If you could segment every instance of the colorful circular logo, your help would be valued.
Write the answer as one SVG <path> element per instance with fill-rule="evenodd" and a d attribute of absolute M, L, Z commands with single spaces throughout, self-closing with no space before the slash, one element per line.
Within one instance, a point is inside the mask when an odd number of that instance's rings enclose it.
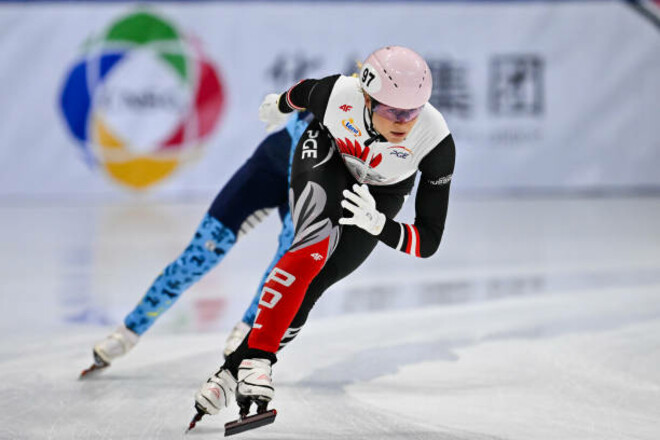
<path fill-rule="evenodd" d="M 113 23 L 103 35 L 86 43 L 82 57 L 69 71 L 61 95 L 61 108 L 70 131 L 81 147 L 85 159 L 90 165 L 100 167 L 116 182 L 134 189 L 145 189 L 160 182 L 186 163 L 200 155 L 204 142 L 216 127 L 224 107 L 225 95 L 219 76 L 213 65 L 203 56 L 198 42 L 191 38 L 181 35 L 171 23 L 151 13 L 141 11 L 127 16 Z"/>

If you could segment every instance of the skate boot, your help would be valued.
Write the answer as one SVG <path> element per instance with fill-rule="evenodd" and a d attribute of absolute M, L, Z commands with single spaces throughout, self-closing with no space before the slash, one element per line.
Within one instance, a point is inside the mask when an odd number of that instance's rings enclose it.
<path fill-rule="evenodd" d="M 238 374 L 238 383 L 236 391 L 236 397 L 240 410 L 239 415 L 239 419 L 225 424 L 225 436 L 229 436 L 270 424 L 274 422 L 277 412 L 275 409 L 268 410 L 267 407 L 274 395 L 274 390 L 271 376 L 272 372 L 271 367 L 271 361 L 264 359 L 246 359 L 240 364 Z M 257 409 L 256 414 L 249 415 L 252 402 L 256 403 Z"/>
<path fill-rule="evenodd" d="M 225 348 L 223 352 L 224 357 L 226 358 L 238 348 L 245 338 L 248 333 L 251 329 L 249 325 L 242 321 L 236 324 L 230 333 L 225 343 Z"/>
<path fill-rule="evenodd" d="M 108 364 L 115 359 L 124 355 L 136 345 L 139 339 L 139 336 L 122 324 L 116 330 L 103 340 L 98 343 L 94 346 L 94 353 Z"/>
<path fill-rule="evenodd" d="M 139 340 L 139 336 L 123 324 L 103 340 L 97 343 L 93 348 L 94 364 L 90 367 L 82 372 L 80 377 L 83 377 L 92 372 L 98 370 L 108 367 L 113 360 L 125 354 L 136 345 Z"/>
<path fill-rule="evenodd" d="M 227 370 L 222 368 L 207 380 L 195 395 L 195 407 L 196 413 L 190 423 L 186 431 L 187 432 L 191 431 L 202 418 L 204 415 L 209 414 L 213 415 L 218 413 L 221 409 L 227 407 L 232 398 L 235 393 L 237 381 L 232 374 Z"/>
<path fill-rule="evenodd" d="M 207 381 L 195 395 L 195 407 L 203 412 L 207 414 L 216 414 L 222 409 L 228 406 L 236 391 L 237 381 L 229 371 L 225 369 L 220 369 L 217 373 L 210 377 Z"/>
<path fill-rule="evenodd" d="M 241 401 L 270 402 L 274 395 L 274 390 L 271 375 L 272 375 L 271 362 L 265 359 L 246 359 L 241 362 L 238 372 L 237 401 L 240 405 Z"/>

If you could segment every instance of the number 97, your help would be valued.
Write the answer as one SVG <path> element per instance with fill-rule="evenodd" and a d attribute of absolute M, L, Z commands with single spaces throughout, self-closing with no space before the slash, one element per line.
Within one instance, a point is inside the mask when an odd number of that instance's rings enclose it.
<path fill-rule="evenodd" d="M 375 74 L 372 72 L 367 68 L 364 68 L 362 74 L 362 79 L 361 77 L 362 82 L 366 84 L 367 88 L 369 86 L 375 77 Z"/>

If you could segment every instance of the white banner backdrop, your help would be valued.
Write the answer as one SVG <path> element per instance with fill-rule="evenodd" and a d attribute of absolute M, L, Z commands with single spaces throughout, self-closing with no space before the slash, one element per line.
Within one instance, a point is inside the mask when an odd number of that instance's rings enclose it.
<path fill-rule="evenodd" d="M 301 78 L 348 72 L 373 49 L 389 44 L 409 45 L 426 57 L 433 70 L 435 87 L 432 103 L 444 113 L 458 146 L 454 188 L 459 191 L 586 189 L 613 189 L 660 186 L 660 138 L 657 120 L 660 113 L 660 31 L 621 2 L 388 3 L 156 3 L 146 7 L 127 4 L 0 4 L 0 197 L 147 197 L 151 199 L 215 193 L 266 134 L 256 115 L 264 94 L 284 90 Z"/>

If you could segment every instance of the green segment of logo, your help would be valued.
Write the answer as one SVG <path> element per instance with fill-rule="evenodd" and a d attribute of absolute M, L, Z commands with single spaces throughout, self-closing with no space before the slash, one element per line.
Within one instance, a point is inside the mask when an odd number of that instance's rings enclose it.
<path fill-rule="evenodd" d="M 161 58 L 172 67 L 184 81 L 188 79 L 188 68 L 185 53 L 185 49 L 182 44 L 178 33 L 174 27 L 152 14 L 143 12 L 138 12 L 123 19 L 114 24 L 108 31 L 105 40 L 109 42 L 128 43 L 136 46 L 159 43 L 163 46 L 157 49 Z"/>

